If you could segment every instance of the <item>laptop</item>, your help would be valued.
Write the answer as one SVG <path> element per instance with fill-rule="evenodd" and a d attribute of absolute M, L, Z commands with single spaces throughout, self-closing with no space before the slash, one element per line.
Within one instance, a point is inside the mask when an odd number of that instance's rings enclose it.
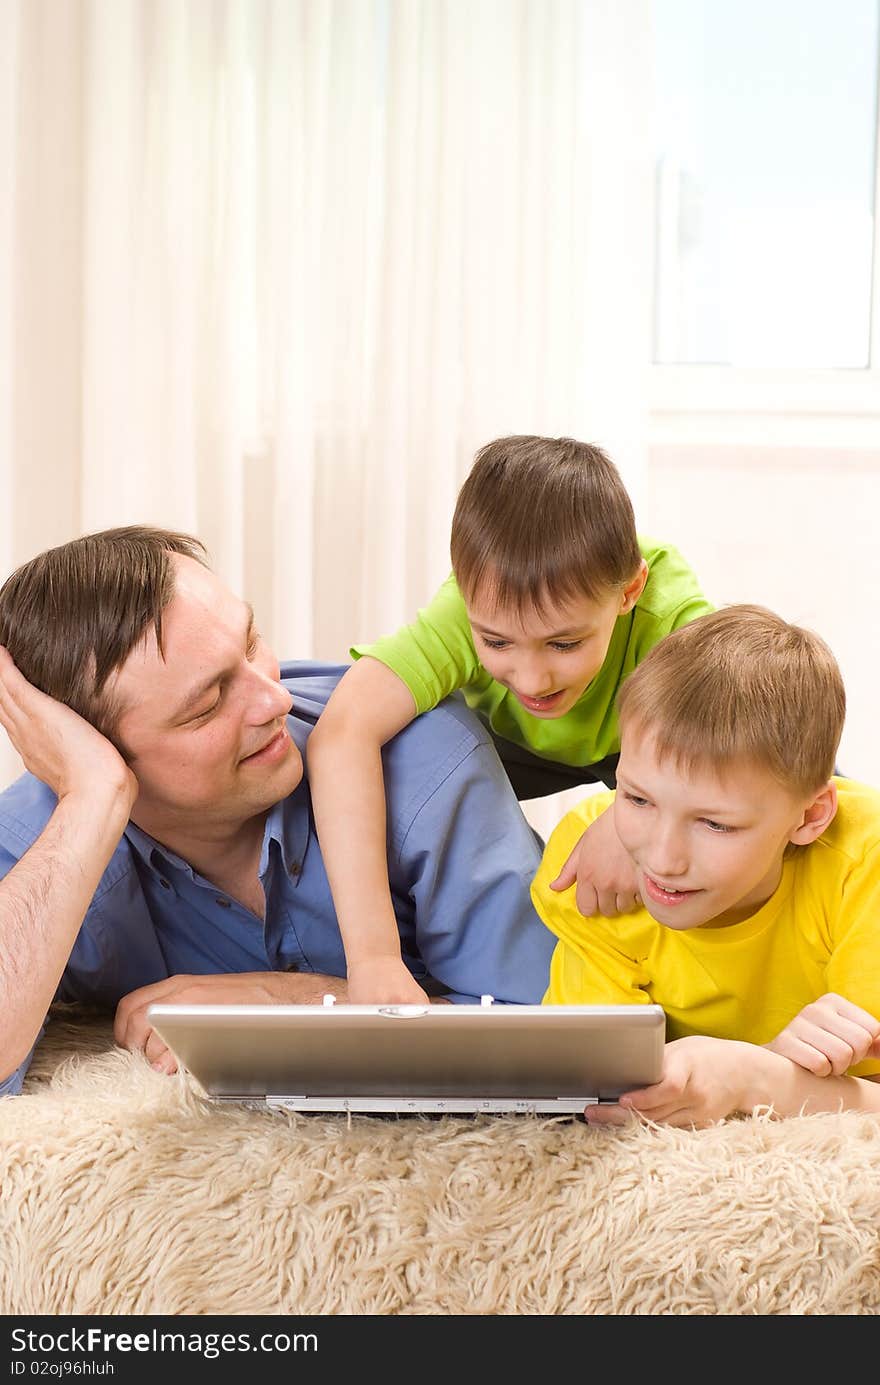
<path fill-rule="evenodd" d="M 220 1102 L 246 1102 L 299 1111 L 454 1114 L 475 1112 L 580 1113 L 589 1104 L 615 1101 L 622 1092 L 659 1081 L 665 1040 L 665 1013 L 659 1005 L 580 1006 L 494 1005 L 487 996 L 480 1005 L 339 1005 L 326 996 L 324 1005 L 151 1005 L 147 1015 L 155 1030 L 210 1097 Z"/>

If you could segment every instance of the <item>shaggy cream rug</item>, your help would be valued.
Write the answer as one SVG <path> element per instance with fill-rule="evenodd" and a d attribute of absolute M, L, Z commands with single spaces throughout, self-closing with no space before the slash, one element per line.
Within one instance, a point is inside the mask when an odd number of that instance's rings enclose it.
<path fill-rule="evenodd" d="M 114 1048 L 108 1022 L 66 1015 L 53 1019 L 22 1096 L 0 1101 L 0 1312 L 7 1314 L 739 1315 L 874 1314 L 880 1311 L 880 1122 L 850 1114 L 775 1121 L 763 1118 L 730 1121 L 699 1133 L 640 1127 L 603 1132 L 557 1118 L 495 1117 L 425 1119 L 316 1116 L 211 1107 L 188 1076 L 162 1077 L 140 1058 Z"/>

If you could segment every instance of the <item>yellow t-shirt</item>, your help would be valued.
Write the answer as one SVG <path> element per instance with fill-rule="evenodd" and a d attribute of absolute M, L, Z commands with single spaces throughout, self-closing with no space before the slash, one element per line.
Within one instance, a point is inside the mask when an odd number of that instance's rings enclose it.
<path fill-rule="evenodd" d="M 880 791 L 854 781 L 838 779 L 839 810 L 825 833 L 812 844 L 787 855 L 780 883 L 772 897 L 747 920 L 727 926 L 676 931 L 657 923 L 645 909 L 614 918 L 580 916 L 575 903 L 575 885 L 560 894 L 549 888 L 583 831 L 613 801 L 614 793 L 595 793 L 566 815 L 551 835 L 532 887 L 532 898 L 539 915 L 559 940 L 553 954 L 545 1004 L 657 1003 L 667 1012 L 667 1040 L 697 1034 L 764 1044 L 776 1036 L 804 1006 L 828 992 L 836 992 L 880 1019 Z M 880 1073 L 880 1060 L 868 1059 L 851 1068 L 853 1076 Z"/>

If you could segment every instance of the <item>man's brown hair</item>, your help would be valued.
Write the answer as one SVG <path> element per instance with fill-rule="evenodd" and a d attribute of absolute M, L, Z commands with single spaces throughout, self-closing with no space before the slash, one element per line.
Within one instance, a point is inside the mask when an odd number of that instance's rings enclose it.
<path fill-rule="evenodd" d="M 543 613 L 549 601 L 559 605 L 582 595 L 595 601 L 634 578 L 642 559 L 637 539 L 633 507 L 616 467 L 600 448 L 573 439 L 520 435 L 500 438 L 481 448 L 459 493 L 453 517 L 450 549 L 453 569 L 459 588 L 469 601 L 485 582 L 499 604 L 520 614 L 529 609 Z"/>
<path fill-rule="evenodd" d="M 651 738 L 661 759 L 669 757 L 683 769 L 709 768 L 723 774 L 726 769 L 744 763 L 765 768 L 781 783 L 797 794 L 812 794 L 831 778 L 845 718 L 845 687 L 836 659 L 824 641 L 811 631 L 789 623 L 775 613 L 757 605 L 733 605 L 702 616 L 662 639 L 621 685 L 617 704 L 622 735 L 628 728 Z"/>
<path fill-rule="evenodd" d="M 174 594 L 174 572 L 169 555 L 179 552 L 208 566 L 206 550 L 198 538 L 182 533 L 143 526 L 128 526 L 85 535 L 39 555 L 19 567 L 0 588 L 0 644 L 6 647 L 24 677 L 44 692 L 72 708 L 113 741 L 121 710 L 107 688 L 108 681 L 152 628 L 162 654 L 162 614 Z"/>

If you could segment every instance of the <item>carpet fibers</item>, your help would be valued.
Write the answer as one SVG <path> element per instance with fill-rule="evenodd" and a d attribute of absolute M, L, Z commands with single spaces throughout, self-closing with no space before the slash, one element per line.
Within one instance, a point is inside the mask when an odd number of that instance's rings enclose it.
<path fill-rule="evenodd" d="M 541 1117 L 401 1118 L 304 1115 L 212 1106 L 190 1076 L 163 1077 L 141 1058 L 115 1049 L 107 1021 L 64 1013 L 52 1019 L 22 1095 L 0 1101 L 0 1314 L 740 1315 L 875 1314 L 880 1310 L 880 1121 L 849 1113 L 777 1121 L 758 1116 L 685 1132 L 640 1125 L 617 1131 L 590 1130 L 579 1122 Z"/>

